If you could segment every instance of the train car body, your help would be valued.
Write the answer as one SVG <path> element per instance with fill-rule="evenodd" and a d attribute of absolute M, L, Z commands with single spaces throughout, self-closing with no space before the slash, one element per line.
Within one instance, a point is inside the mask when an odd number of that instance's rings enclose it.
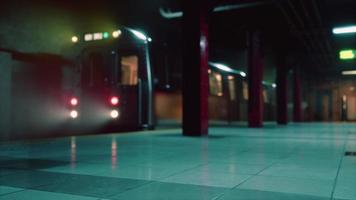
<path fill-rule="evenodd" d="M 72 95 L 67 99 L 69 115 L 73 120 L 72 124 L 75 130 L 80 131 L 91 131 L 96 130 L 112 131 L 135 130 L 146 127 L 149 128 L 154 128 L 153 99 L 153 88 L 149 49 L 149 38 L 142 33 L 129 28 L 120 28 L 122 29 L 113 31 L 110 37 L 108 32 L 88 33 L 79 38 L 74 47 L 81 50 L 76 60 L 76 70 L 79 77 L 79 81 L 72 91 Z"/>
<path fill-rule="evenodd" d="M 87 33 L 72 38 L 73 43 L 64 51 L 63 55 L 13 53 L 14 65 L 12 69 L 12 80 L 11 131 L 9 138 L 27 138 L 85 134 L 104 132 L 115 132 L 131 130 L 137 130 L 143 128 L 154 128 L 153 97 L 153 87 L 149 48 L 149 38 L 142 33 L 127 27 L 123 27 L 112 32 Z"/>
<path fill-rule="evenodd" d="M 228 123 L 240 121 L 247 121 L 247 111 L 249 95 L 248 94 L 248 83 L 245 72 L 233 69 L 221 64 L 210 62 L 209 65 L 209 93 L 210 93 L 208 101 L 209 117 L 210 121 L 228 122 Z M 155 94 L 156 104 L 156 112 L 158 120 L 172 120 L 180 122 L 182 118 L 182 99 L 181 92 L 177 91 L 173 92 L 164 92 L 160 91 Z M 264 114 L 264 119 L 267 121 L 271 121 L 275 120 L 275 89 L 276 85 L 272 83 L 263 82 L 263 88 Z"/>

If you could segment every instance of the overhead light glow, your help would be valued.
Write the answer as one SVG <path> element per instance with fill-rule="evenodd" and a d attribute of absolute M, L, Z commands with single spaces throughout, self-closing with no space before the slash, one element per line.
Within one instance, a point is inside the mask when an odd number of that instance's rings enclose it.
<path fill-rule="evenodd" d="M 342 71 L 342 75 L 356 75 L 356 70 L 349 70 L 347 71 Z"/>
<path fill-rule="evenodd" d="M 241 71 L 239 74 L 243 77 L 246 77 L 248 75 L 246 73 Z"/>
<path fill-rule="evenodd" d="M 355 57 L 356 51 L 354 50 L 344 50 L 340 51 L 339 55 L 340 59 L 345 60 L 350 59 L 354 59 Z"/>
<path fill-rule="evenodd" d="M 73 36 L 71 39 L 71 40 L 73 43 L 77 43 L 79 40 L 80 39 L 76 36 Z"/>
<path fill-rule="evenodd" d="M 333 31 L 334 34 L 343 34 L 356 33 L 356 26 L 354 25 L 355 26 L 350 26 L 344 27 L 334 28 Z"/>
<path fill-rule="evenodd" d="M 147 36 L 141 32 L 131 29 L 131 31 L 137 38 L 142 40 L 147 41 Z"/>
<path fill-rule="evenodd" d="M 120 37 L 121 33 L 122 34 L 121 30 L 116 30 L 118 31 L 114 31 L 112 34 L 113 37 L 116 38 Z"/>
<path fill-rule="evenodd" d="M 277 86 L 276 82 L 275 84 L 274 82 L 272 85 L 273 88 L 276 88 Z"/>
<path fill-rule="evenodd" d="M 78 116 L 78 111 L 74 110 L 73 109 L 70 113 L 70 117 L 73 119 L 76 119 Z"/>
<path fill-rule="evenodd" d="M 223 71 L 230 72 L 234 71 L 229 67 L 225 65 L 218 63 L 212 63 L 210 64 L 217 68 Z"/>
<path fill-rule="evenodd" d="M 111 118 L 115 119 L 119 117 L 119 113 L 118 110 L 112 110 L 110 113 Z"/>

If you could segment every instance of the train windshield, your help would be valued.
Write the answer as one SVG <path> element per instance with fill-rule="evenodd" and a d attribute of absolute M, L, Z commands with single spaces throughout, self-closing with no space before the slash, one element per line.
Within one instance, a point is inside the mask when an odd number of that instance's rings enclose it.
<path fill-rule="evenodd" d="M 99 52 L 95 52 L 89 54 L 83 62 L 81 70 L 81 81 L 83 87 L 104 87 L 121 86 L 119 85 L 128 86 L 133 86 L 137 85 L 138 81 L 139 56 L 133 54 L 126 54 L 122 55 L 114 53 L 107 54 Z"/>

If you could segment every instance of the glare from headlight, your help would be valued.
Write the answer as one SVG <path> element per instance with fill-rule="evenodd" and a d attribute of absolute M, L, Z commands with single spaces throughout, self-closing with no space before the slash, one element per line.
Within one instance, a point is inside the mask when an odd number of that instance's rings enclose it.
<path fill-rule="evenodd" d="M 79 114 L 78 115 L 78 111 L 74 110 L 73 109 L 70 113 L 70 117 L 73 119 L 76 119 L 77 118 Z"/>

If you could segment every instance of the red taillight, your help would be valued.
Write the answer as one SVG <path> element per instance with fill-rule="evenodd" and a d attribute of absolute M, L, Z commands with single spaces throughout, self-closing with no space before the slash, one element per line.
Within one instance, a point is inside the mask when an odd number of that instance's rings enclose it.
<path fill-rule="evenodd" d="M 110 102 L 113 106 L 114 104 L 114 106 L 119 104 L 119 98 L 116 96 L 112 97 L 111 96 Z"/>
<path fill-rule="evenodd" d="M 74 106 L 78 105 L 79 102 L 77 98 L 74 97 L 70 99 L 70 103 L 73 107 Z"/>

